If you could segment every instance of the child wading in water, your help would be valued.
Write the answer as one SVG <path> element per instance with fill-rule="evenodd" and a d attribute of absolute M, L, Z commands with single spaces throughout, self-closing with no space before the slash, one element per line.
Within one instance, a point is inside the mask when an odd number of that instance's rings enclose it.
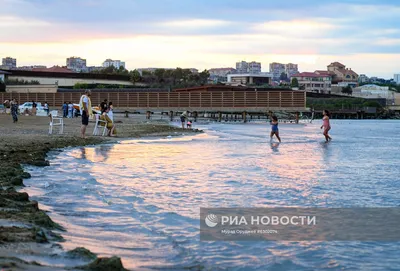
<path fill-rule="evenodd" d="M 331 128 L 329 118 L 330 114 L 328 110 L 324 110 L 323 113 L 324 117 L 323 118 L 323 126 L 322 124 L 321 129 L 324 128 L 323 136 L 324 134 L 326 141 L 327 142 L 328 142 L 332 140 L 328 133 Z"/>
<path fill-rule="evenodd" d="M 281 140 L 279 136 L 278 122 L 278 118 L 276 116 L 272 116 L 270 123 L 271 125 L 272 130 L 271 128 L 270 139 L 272 140 L 274 135 L 276 136 L 280 143 L 281 141 Z"/>

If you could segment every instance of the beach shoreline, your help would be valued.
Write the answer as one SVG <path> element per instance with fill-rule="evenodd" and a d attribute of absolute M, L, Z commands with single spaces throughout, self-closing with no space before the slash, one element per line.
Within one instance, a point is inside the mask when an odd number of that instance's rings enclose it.
<path fill-rule="evenodd" d="M 23 180 L 30 178 L 30 174 L 24 171 L 23 165 L 48 166 L 47 153 L 52 150 L 61 150 L 66 148 L 117 142 L 121 140 L 145 137 L 179 136 L 202 132 L 198 130 L 183 130 L 178 127 L 174 127 L 164 121 L 143 121 L 121 118 L 117 126 L 119 136 L 117 138 L 89 136 L 93 130 L 94 124 L 90 122 L 87 133 L 88 139 L 79 138 L 80 118 L 64 119 L 65 126 L 63 135 L 56 134 L 48 135 L 48 117 L 21 116 L 18 123 L 14 124 L 10 115 L 0 114 L 0 166 L 1 170 L 0 177 L 0 268 L 7 270 L 51 270 L 52 266 L 44 266 L 36 262 L 20 259 L 15 251 L 23 251 L 27 254 L 34 255 L 41 251 L 46 251 L 50 254 L 56 252 L 64 256 L 72 253 L 79 263 L 83 261 L 87 264 L 86 268 L 110 270 L 125 270 L 119 257 L 105 258 L 98 258 L 83 247 L 71 252 L 64 252 L 58 243 L 63 241 L 63 237 L 53 231 L 63 231 L 63 228 L 52 220 L 47 213 L 39 208 L 40 203 L 30 200 L 28 193 L 18 192 L 23 186 Z M 21 249 L 21 247 L 31 247 L 32 249 Z"/>

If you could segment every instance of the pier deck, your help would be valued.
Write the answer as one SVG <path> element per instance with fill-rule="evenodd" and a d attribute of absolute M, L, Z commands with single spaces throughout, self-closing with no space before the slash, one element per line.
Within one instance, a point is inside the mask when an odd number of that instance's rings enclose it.
<path fill-rule="evenodd" d="M 302 112 L 307 111 L 306 106 L 306 93 L 302 91 L 233 91 L 229 92 L 225 91 L 207 92 L 97 92 L 93 91 L 91 98 L 93 107 L 101 103 L 105 99 L 112 101 L 114 106 L 119 110 L 141 110 L 154 112 L 181 111 L 186 110 L 204 112 L 228 112 L 232 113 L 247 112 L 252 112 L 281 111 L 294 112 L 298 111 Z M 29 101 L 37 101 L 43 103 L 47 101 L 50 107 L 61 107 L 64 102 L 78 103 L 82 93 L 74 92 L 60 92 L 56 93 L 0 93 L 0 97 L 2 101 L 15 98 L 19 104 Z"/>

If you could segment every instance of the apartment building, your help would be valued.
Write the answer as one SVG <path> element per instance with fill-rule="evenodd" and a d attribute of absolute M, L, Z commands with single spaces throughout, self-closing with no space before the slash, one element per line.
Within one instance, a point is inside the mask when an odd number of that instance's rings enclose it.
<path fill-rule="evenodd" d="M 367 83 L 369 82 L 369 78 L 364 74 L 361 74 L 358 79 L 358 82 L 361 83 Z"/>
<path fill-rule="evenodd" d="M 261 64 L 262 63 L 253 61 L 249 63 L 248 64 L 248 73 L 253 74 L 257 74 L 261 73 Z"/>
<path fill-rule="evenodd" d="M 85 72 L 87 71 L 86 60 L 79 57 L 71 57 L 66 59 L 66 65 L 67 69 L 71 70 L 75 72 Z"/>
<path fill-rule="evenodd" d="M 6 58 L 2 58 L 2 68 L 9 69 L 15 69 L 17 66 L 17 62 L 16 58 L 8 57 L 4 57 Z"/>
<path fill-rule="evenodd" d="M 124 67 L 125 69 L 125 62 L 118 60 L 106 59 L 102 64 L 103 67 L 105 68 L 113 66 L 118 69 L 121 67 Z"/>
<path fill-rule="evenodd" d="M 251 62 L 242 61 L 236 63 L 236 73 L 241 74 L 248 74 L 246 73 L 256 74 L 261 73 L 261 64 L 262 63 L 253 61 Z"/>
<path fill-rule="evenodd" d="M 289 63 L 287 64 L 278 63 L 274 62 L 275 63 L 270 63 L 269 68 L 270 73 L 274 74 L 273 75 L 273 80 L 278 81 L 279 81 L 282 74 L 282 73 L 286 74 L 288 78 L 290 78 L 294 75 L 299 73 L 298 68 L 298 64 Z"/>
<path fill-rule="evenodd" d="M 294 75 L 299 73 L 298 66 L 298 64 L 289 63 L 285 65 L 285 72 L 287 76 L 289 79 Z"/>
<path fill-rule="evenodd" d="M 396 84 L 400 85 L 400 74 L 394 74 L 394 80 L 396 83 Z"/>
<path fill-rule="evenodd" d="M 306 90 L 308 92 L 326 93 L 324 94 L 330 93 L 332 85 L 332 76 L 326 70 L 323 74 L 320 70 L 319 72 L 304 72 L 293 75 L 291 79 L 296 78 L 299 84 L 299 88 L 302 89 Z"/>

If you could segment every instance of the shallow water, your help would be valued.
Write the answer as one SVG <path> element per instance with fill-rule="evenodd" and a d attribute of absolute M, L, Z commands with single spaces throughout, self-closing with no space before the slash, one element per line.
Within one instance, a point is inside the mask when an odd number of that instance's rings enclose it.
<path fill-rule="evenodd" d="M 120 255 L 126 267 L 138 270 L 177 270 L 194 266 L 203 267 L 208 270 L 400 270 L 398 254 L 400 242 L 384 243 L 362 242 L 199 242 L 199 207 L 263 207 L 286 206 L 323 207 L 391 207 L 400 205 L 399 182 L 400 164 L 399 159 L 400 121 L 366 121 L 333 121 L 332 142 L 325 144 L 318 123 L 305 125 L 280 124 L 280 131 L 283 143 L 269 143 L 269 124 L 211 124 L 200 128 L 206 129 L 206 133 L 190 137 L 153 139 L 127 140 L 116 144 L 77 148 L 51 154 L 51 166 L 44 168 L 28 167 L 34 178 L 25 181 L 26 191 L 46 209 L 51 211 L 50 216 L 68 230 L 63 235 L 67 242 L 61 244 L 67 249 L 83 246 L 103 256 Z"/>

